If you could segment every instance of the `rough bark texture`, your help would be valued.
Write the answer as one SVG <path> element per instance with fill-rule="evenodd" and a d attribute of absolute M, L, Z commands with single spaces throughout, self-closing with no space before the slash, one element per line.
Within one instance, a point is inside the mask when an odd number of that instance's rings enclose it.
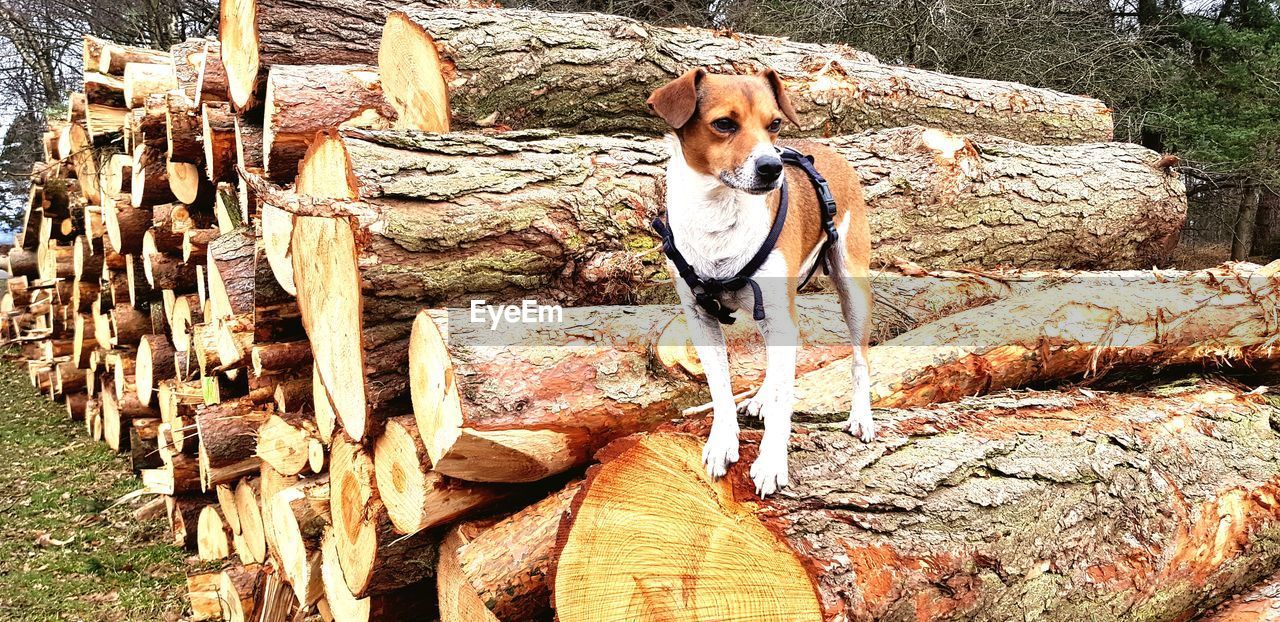
<path fill-rule="evenodd" d="M 352 184 L 361 202 L 340 207 L 356 214 L 362 226 L 362 272 L 366 288 L 432 303 L 465 303 L 474 297 L 509 297 L 532 290 L 562 303 L 591 304 L 643 301 L 671 295 L 673 289 L 658 280 L 665 263 L 648 222 L 662 211 L 661 185 L 668 146 L 660 142 L 600 137 L 551 137 L 540 133 L 443 136 L 351 131 L 343 139 L 354 175 Z M 1185 219 L 1185 193 L 1181 181 L 1143 162 L 1156 154 L 1127 144 L 1035 148 L 982 137 L 963 138 L 917 129 L 897 129 L 831 141 L 864 173 L 874 252 L 884 261 L 897 255 L 929 267 L 1016 265 L 1034 267 L 1145 268 L 1159 261 Z M 282 209 L 300 209 L 277 194 L 266 199 Z M 339 180 L 343 171 L 328 171 Z"/>
<path fill-rule="evenodd" d="M 297 166 L 317 132 L 348 126 L 386 129 L 396 114 L 385 101 L 375 67 L 364 65 L 278 65 L 271 68 L 268 78 L 264 114 L 263 146 L 267 176 L 278 183 L 291 183 L 297 174 Z"/>
<path fill-rule="evenodd" d="M 616 446 L 589 478 L 559 536 L 562 546 L 554 578 L 556 611 L 560 621 L 654 620 L 671 607 L 703 619 L 732 619 L 735 613 L 721 607 L 751 604 L 758 615 L 785 595 L 777 585 L 744 586 L 742 573 L 783 566 L 812 586 L 800 609 L 793 601 L 784 613 L 804 619 L 872 621 L 1040 619 L 1154 622 L 1186 618 L 1266 576 L 1280 556 L 1280 506 L 1275 503 L 1280 470 L 1273 458 L 1280 442 L 1270 423 L 1280 411 L 1232 386 L 1212 384 L 1125 395 L 1085 396 L 1043 394 L 975 400 L 953 408 L 888 412 L 885 432 L 872 444 L 861 444 L 845 433 L 813 430 L 794 435 L 791 450 L 792 485 L 785 492 L 760 501 L 753 493 L 746 466 L 755 458 L 755 435 L 748 434 L 741 461 L 720 483 L 709 480 L 701 464 L 701 441 L 692 435 L 655 435 Z M 736 591 L 714 587 L 727 578 L 742 588 Z M 590 556 L 591 550 L 620 553 Z"/>
<path fill-rule="evenodd" d="M 694 67 L 709 67 L 713 71 L 744 72 L 772 66 L 781 75 L 801 121 L 801 131 L 814 137 L 917 124 L 967 132 L 987 132 L 1029 142 L 1075 142 L 1111 140 L 1111 113 L 1100 101 L 1011 83 L 959 78 L 912 68 L 888 66 L 846 46 L 806 44 L 773 38 L 686 28 L 659 28 L 621 17 L 596 14 L 563 14 L 507 10 L 425 10 L 408 8 L 390 15 L 384 32 L 379 65 L 388 96 L 406 121 L 444 103 L 458 129 L 478 126 L 551 127 L 580 132 L 633 132 L 658 135 L 669 128 L 646 108 L 645 101 L 653 90 Z M 432 75 L 440 76 L 433 90 L 449 92 L 439 103 L 422 100 L 422 83 Z"/>
<path fill-rule="evenodd" d="M 438 597 L 442 622 L 495 622 L 499 620 L 551 620 L 550 589 L 547 579 L 555 560 L 555 537 L 563 516 L 580 489 L 580 482 L 574 482 L 558 492 L 496 523 L 484 522 L 464 523 L 455 528 L 442 545 L 440 562 L 437 572 Z"/>
<path fill-rule="evenodd" d="M 705 401 L 706 389 L 682 312 L 675 306 L 569 308 L 562 321 L 531 325 L 504 325 L 496 339 L 488 323 L 472 324 L 459 312 L 446 322 L 447 341 L 439 325 L 447 320 L 425 311 L 417 317 L 410 343 L 410 374 L 417 426 L 435 472 L 473 481 L 535 481 L 579 465 L 610 440 L 653 427 L 679 415 L 682 409 Z M 797 304 L 801 325 L 801 346 L 797 370 L 813 370 L 849 352 L 849 336 L 835 295 L 803 298 Z M 743 321 L 725 329 L 734 369 L 735 391 L 754 386 L 764 376 L 765 356 L 755 327 Z M 562 355 L 550 357 L 545 353 L 562 348 Z"/>
<path fill-rule="evenodd" d="M 1116 368 L 1153 368 L 1185 364 L 1247 366 L 1255 360 L 1276 359 L 1277 311 L 1280 307 L 1280 263 L 1264 267 L 1243 263 L 1195 272 L 1092 273 L 1060 284 L 946 317 L 871 348 L 872 400 L 883 407 L 908 407 L 955 400 L 968 396 L 1074 377 L 1098 377 Z M 835 414 L 850 405 L 850 362 L 846 359 L 799 378 L 795 392 L 801 408 Z"/>

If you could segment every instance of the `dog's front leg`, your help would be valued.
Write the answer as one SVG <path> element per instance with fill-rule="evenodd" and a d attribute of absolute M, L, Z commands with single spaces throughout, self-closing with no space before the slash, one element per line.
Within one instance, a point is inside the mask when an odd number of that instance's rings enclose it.
<path fill-rule="evenodd" d="M 695 349 L 705 373 L 711 395 L 713 410 L 713 421 L 711 430 L 704 448 L 703 461 L 709 475 L 716 479 L 724 476 L 729 466 L 739 459 L 739 430 L 729 371 L 727 352 L 724 336 L 718 320 L 708 314 L 694 302 L 691 292 L 681 284 L 677 288 L 683 303 L 685 314 Z"/>
<path fill-rule="evenodd" d="M 765 429 L 759 448 L 759 454 L 749 471 L 759 496 L 764 497 L 788 485 L 788 449 L 794 400 L 794 390 L 799 340 L 799 335 L 790 294 L 789 287 L 771 287 L 764 285 L 766 318 L 758 324 L 765 342 L 767 358 L 765 378 L 757 398 Z M 788 284 L 787 279 L 777 278 L 768 283 Z"/>

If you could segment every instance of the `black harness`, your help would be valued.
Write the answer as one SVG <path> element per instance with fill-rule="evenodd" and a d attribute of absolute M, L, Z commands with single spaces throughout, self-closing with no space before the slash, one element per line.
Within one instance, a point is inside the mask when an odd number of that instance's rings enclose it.
<path fill-rule="evenodd" d="M 698 275 L 678 250 L 671 230 L 659 217 L 652 220 L 652 226 L 662 239 L 664 252 L 676 268 L 679 275 L 694 294 L 697 304 L 723 324 L 734 324 L 733 311 L 724 306 L 719 299 L 720 294 L 750 287 L 754 295 L 753 320 L 760 321 L 765 319 L 761 288 L 753 277 L 774 249 L 785 224 L 788 211 L 788 187 L 784 173 L 777 214 L 771 229 L 762 246 L 745 266 L 733 276 L 725 279 L 705 278 Z M 830 267 L 826 258 L 828 250 L 839 240 L 834 222 L 836 203 L 826 181 L 813 165 L 813 158 L 788 147 L 779 150 L 782 163 L 799 167 L 807 174 L 817 196 L 826 238 L 819 251 L 818 258 L 800 283 L 799 288 L 807 284 L 821 263 L 826 274 L 830 275 Z"/>

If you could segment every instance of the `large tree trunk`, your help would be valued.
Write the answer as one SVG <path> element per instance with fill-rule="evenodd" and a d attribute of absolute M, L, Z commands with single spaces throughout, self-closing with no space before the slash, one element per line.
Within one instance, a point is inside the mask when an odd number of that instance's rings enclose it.
<path fill-rule="evenodd" d="M 912 68 L 882 65 L 868 55 L 842 45 L 805 44 L 777 38 L 685 28 L 662 28 L 622 17 L 598 14 L 562 14 L 501 9 L 451 10 L 405 8 L 390 15 L 382 36 L 379 65 L 388 99 L 400 114 L 399 127 L 438 131 L 496 125 L 517 128 L 551 127 L 578 132 L 631 132 L 656 135 L 669 129 L 644 104 L 651 91 L 691 68 L 708 66 L 714 71 L 754 71 L 767 66 L 780 72 L 801 121 L 800 131 L 811 136 L 842 134 L 870 129 L 920 124 L 960 131 L 988 132 L 1030 142 L 1110 141 L 1113 127 L 1109 110 L 1098 100 L 1003 82 L 958 78 Z"/>
<path fill-rule="evenodd" d="M 1237 212 L 1233 232 L 1231 256 L 1232 261 L 1246 261 L 1251 255 L 1251 250 L 1261 195 L 1263 190 L 1260 184 L 1246 184 L 1242 190 L 1240 203 Z"/>
<path fill-rule="evenodd" d="M 1194 272 L 1098 273 L 939 319 L 871 349 L 873 403 L 886 407 L 908 407 L 957 400 L 963 397 L 1074 377 L 1097 377 L 1117 368 L 1158 367 L 1185 364 L 1246 366 L 1255 361 L 1277 358 L 1275 312 L 1280 306 L 1280 264 L 1280 260 L 1265 267 L 1242 263 Z M 800 377 L 797 382 L 797 410 L 832 415 L 847 411 L 851 402 L 850 362 L 846 359 Z"/>
<path fill-rule="evenodd" d="M 555 610 L 560 621 L 665 620 L 677 611 L 694 619 L 875 620 L 884 622 L 1036 619 L 1041 620 L 1182 620 L 1266 575 L 1280 560 L 1280 550 L 1266 544 L 1280 536 L 1280 466 L 1273 459 L 1280 440 L 1270 423 L 1280 411 L 1230 384 L 1208 384 L 1165 397 L 1142 393 L 1086 397 L 1053 393 L 973 400 L 958 407 L 888 412 L 886 431 L 875 444 L 861 444 L 843 432 L 814 429 L 795 435 L 791 448 L 792 483 L 785 492 L 760 501 L 747 474 L 759 434 L 747 434 L 741 461 L 719 482 L 710 481 L 701 463 L 702 441 L 696 436 L 668 432 L 625 441 L 605 452 L 603 465 L 593 470 L 562 527 L 554 587 Z"/>
<path fill-rule="evenodd" d="M 387 14 L 395 9 L 407 6 L 429 8 L 456 4 L 442 0 L 325 0 L 321 2 L 306 0 L 221 0 L 219 26 L 220 54 L 230 99 L 238 109 L 252 108 L 260 99 L 261 78 L 272 65 L 369 64 L 376 60 L 380 33 Z"/>
<path fill-rule="evenodd" d="M 666 264 L 655 239 L 648 222 L 662 211 L 662 182 L 668 146 L 660 141 L 583 136 L 557 137 L 539 133 L 441 136 L 352 130 L 339 139 L 326 139 L 302 165 L 299 194 L 312 178 L 324 181 L 327 196 L 360 199 L 356 204 L 299 206 L 280 193 L 268 193 L 266 200 L 283 209 L 311 213 L 354 212 L 361 224 L 364 286 L 434 304 L 507 297 L 534 290 L 559 302 L 578 304 L 627 302 L 671 295 L 670 286 L 654 284 Z M 1014 265 L 1025 267 L 1144 268 L 1161 262 L 1185 219 L 1185 191 L 1179 179 L 1153 167 L 1157 154 L 1127 144 L 1033 147 L 985 137 L 961 137 L 918 128 L 904 128 L 829 140 L 865 175 L 869 219 L 876 258 L 902 257 L 932 268 Z"/>
<path fill-rule="evenodd" d="M 1268 188 L 1264 188 L 1259 204 L 1252 248 L 1252 253 L 1256 256 L 1260 256 L 1266 259 L 1280 259 L 1280 192 Z"/>

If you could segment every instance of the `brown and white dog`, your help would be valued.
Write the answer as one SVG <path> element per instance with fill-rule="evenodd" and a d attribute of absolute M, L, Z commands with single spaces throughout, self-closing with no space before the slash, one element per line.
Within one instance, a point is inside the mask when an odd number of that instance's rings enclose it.
<path fill-rule="evenodd" d="M 765 432 L 750 474 L 761 497 L 788 485 L 787 453 L 794 396 L 798 334 L 795 300 L 798 283 L 817 260 L 825 238 L 818 201 L 806 173 L 794 166 L 785 168 L 776 145 L 784 119 L 799 124 L 778 76 L 771 68 L 750 76 L 711 74 L 696 68 L 655 91 L 647 101 L 653 111 L 675 128 L 666 180 L 667 219 L 678 250 L 701 278 L 730 278 L 743 268 L 763 245 L 773 224 L 784 174 L 789 188 L 789 213 L 776 246 L 754 277 L 761 288 L 766 319 L 758 323 L 767 348 L 766 374 L 758 393 L 739 407 L 734 402 L 724 338 L 718 320 L 698 305 L 689 286 L 678 277 L 675 281 L 711 391 L 714 419 L 702 460 L 711 477 L 720 478 L 738 458 L 738 411 L 763 417 Z M 808 141 L 789 141 L 784 144 L 811 156 L 839 205 L 835 220 L 840 240 L 826 253 L 854 349 L 852 376 L 854 397 L 846 428 L 867 443 L 874 438 L 867 353 L 872 298 L 868 279 L 870 242 L 865 205 L 856 173 L 844 158 L 826 146 Z M 751 310 L 755 299 L 751 287 L 720 295 L 720 302 L 730 308 Z"/>

